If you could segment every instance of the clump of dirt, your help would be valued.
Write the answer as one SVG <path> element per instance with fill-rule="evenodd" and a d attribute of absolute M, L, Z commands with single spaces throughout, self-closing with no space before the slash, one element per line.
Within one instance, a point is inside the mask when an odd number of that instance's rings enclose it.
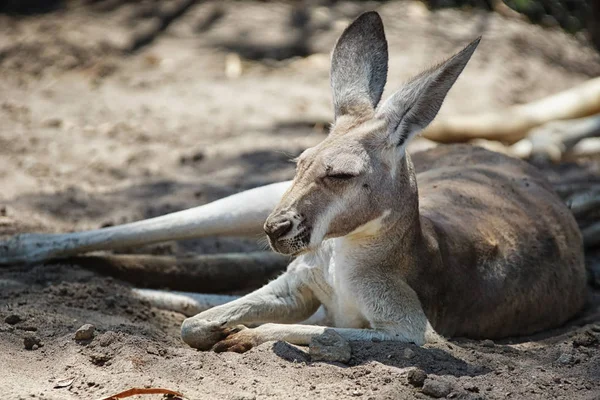
<path fill-rule="evenodd" d="M 150 35 L 145 45 L 128 52 L 142 25 L 159 15 L 149 2 L 94 2 L 106 8 L 70 1 L 55 12 L 25 17 L 0 15 L 0 121 L 3 129 L 0 138 L 0 235 L 24 232 L 64 232 L 118 224 L 199 205 L 248 188 L 290 178 L 295 170 L 289 160 L 323 139 L 331 113 L 327 54 L 347 22 L 366 8 L 377 8 L 385 21 L 391 59 L 389 90 L 415 73 L 451 53 L 482 33 L 485 38 L 440 112 L 478 112 L 535 99 L 572 86 L 600 73 L 599 55 L 570 36 L 493 14 L 451 10 L 431 12 L 414 2 L 365 3 L 342 2 L 299 10 L 288 3 L 236 2 L 199 2 Z M 418 347 L 394 343 L 353 343 L 349 364 L 312 362 L 306 349 L 280 342 L 264 344 L 242 355 L 197 352 L 179 341 L 180 314 L 159 310 L 134 297 L 128 284 L 73 265 L 54 264 L 0 267 L 0 385 L 6 398 L 99 398 L 133 387 L 166 387 L 202 399 L 317 398 L 351 398 L 380 399 L 444 397 L 462 399 L 594 399 L 600 396 L 597 379 L 600 374 L 600 291 L 590 287 L 589 308 L 565 327 L 535 336 L 498 342 L 455 339 L 448 345 Z M 255 240 L 210 238 L 136 248 L 130 251 L 172 255 L 260 250 Z M 74 334 L 84 323 L 96 326 L 93 339 L 75 340 Z M 547 174 L 556 183 L 572 169 L 555 167 Z M 598 161 L 590 160 L 590 179 L 599 179 Z M 298 42 L 298 34 L 309 30 L 310 41 Z M 589 251 L 588 262 L 594 267 L 600 258 Z"/>

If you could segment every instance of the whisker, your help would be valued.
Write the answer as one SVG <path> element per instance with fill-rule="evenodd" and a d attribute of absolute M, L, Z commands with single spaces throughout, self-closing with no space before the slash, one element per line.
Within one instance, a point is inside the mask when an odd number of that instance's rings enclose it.
<path fill-rule="evenodd" d="M 265 250 L 265 251 L 270 250 L 270 247 L 268 239 L 266 236 L 262 236 L 262 237 L 258 239 L 258 244 L 260 249 Z"/>

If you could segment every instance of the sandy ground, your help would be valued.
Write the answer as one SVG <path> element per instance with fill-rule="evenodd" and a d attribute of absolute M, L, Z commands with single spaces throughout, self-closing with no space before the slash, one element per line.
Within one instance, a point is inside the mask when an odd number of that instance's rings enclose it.
<path fill-rule="evenodd" d="M 573 37 L 493 15 L 449 10 L 432 13 L 413 3 L 369 4 L 338 3 L 330 8 L 312 8 L 306 25 L 294 28 L 306 16 L 285 3 L 206 3 L 192 6 L 147 45 L 134 51 L 133 38 L 153 23 L 139 3 L 126 3 L 119 7 L 74 6 L 45 15 L 24 18 L 0 15 L 0 235 L 31 231 L 58 232 L 95 228 L 154 216 L 198 205 L 252 187 L 293 177 L 293 167 L 289 159 L 322 140 L 331 111 L 328 83 L 328 52 L 347 22 L 367 7 L 379 10 L 385 22 L 391 54 L 388 90 L 482 34 L 485 38 L 440 113 L 479 112 L 534 99 L 570 87 L 600 73 L 599 56 Z M 208 399 L 366 398 L 371 399 L 429 398 L 407 381 L 407 373 L 417 367 L 428 373 L 428 385 L 448 386 L 448 399 L 600 399 L 600 291 L 590 288 L 590 306 L 578 319 L 557 331 L 495 343 L 456 339 L 450 346 L 417 348 L 411 345 L 380 343 L 352 343 L 353 357 L 348 365 L 311 362 L 305 350 L 283 343 L 267 343 L 242 355 L 195 352 L 179 340 L 180 314 L 158 310 L 132 297 L 128 284 L 71 265 L 41 265 L 0 267 L 0 388 L 5 398 L 96 399 L 133 387 L 159 386 L 177 390 L 191 398 Z M 254 241 L 220 238 L 162 244 L 132 251 L 170 254 L 249 251 L 260 248 Z M 73 341 L 74 331 L 86 322 L 97 326 L 93 341 Z M 24 337 L 35 335 L 42 343 L 36 350 L 25 350 Z M 68 387 L 53 388 L 64 379 L 75 379 Z M 238 66 L 234 52 L 243 56 Z"/>

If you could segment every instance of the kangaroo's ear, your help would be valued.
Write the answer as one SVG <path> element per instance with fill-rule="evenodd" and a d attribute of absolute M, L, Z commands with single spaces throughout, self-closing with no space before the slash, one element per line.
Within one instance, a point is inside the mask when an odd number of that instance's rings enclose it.
<path fill-rule="evenodd" d="M 333 100 L 335 116 L 337 118 L 343 115 L 365 115 L 374 111 L 381 98 L 387 78 L 388 60 L 387 44 L 382 21 L 378 13 L 374 12 L 362 13 L 352 24 L 347 27 L 335 45 L 332 56 L 330 80 L 333 94 Z"/>
<path fill-rule="evenodd" d="M 402 146 L 417 133 L 424 129 L 434 118 L 442 105 L 446 95 L 470 59 L 480 41 L 481 37 L 475 40 L 454 56 L 438 65 L 420 74 L 408 82 L 382 104 L 377 113 L 377 117 L 384 118 L 388 121 L 388 138 L 391 145 Z"/>

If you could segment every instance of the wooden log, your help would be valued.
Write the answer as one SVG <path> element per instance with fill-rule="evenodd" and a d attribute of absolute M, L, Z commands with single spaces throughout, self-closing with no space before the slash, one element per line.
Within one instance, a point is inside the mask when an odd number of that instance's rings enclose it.
<path fill-rule="evenodd" d="M 523 139 L 532 128 L 554 120 L 574 119 L 600 113 L 600 78 L 593 78 L 576 87 L 530 103 L 512 106 L 504 110 L 472 115 L 459 115 L 440 118 L 432 123 L 423 133 L 425 137 L 431 140 L 444 143 L 465 142 L 474 139 L 496 140 L 511 144 Z"/>
<path fill-rule="evenodd" d="M 47 263 L 73 264 L 129 282 L 138 287 L 209 293 L 217 293 L 237 290 L 250 287 L 259 287 L 285 270 L 291 258 L 271 252 L 252 252 L 250 253 L 235 253 L 186 257 L 143 255 L 100 255 L 80 256 L 49 261 Z"/>

